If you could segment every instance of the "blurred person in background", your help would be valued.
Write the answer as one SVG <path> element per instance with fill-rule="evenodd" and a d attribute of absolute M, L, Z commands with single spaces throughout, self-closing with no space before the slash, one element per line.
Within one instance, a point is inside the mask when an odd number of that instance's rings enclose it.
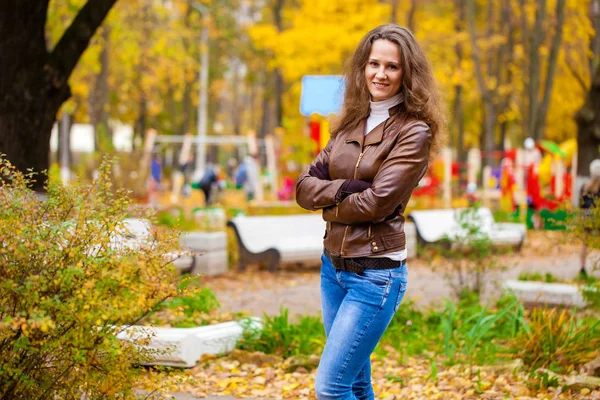
<path fill-rule="evenodd" d="M 239 165 L 235 175 L 236 188 L 243 188 L 246 194 L 247 200 L 250 201 L 254 199 L 258 190 L 259 178 L 258 155 L 254 153 L 246 156 L 243 162 Z"/>
<path fill-rule="evenodd" d="M 215 185 L 219 180 L 218 176 L 219 172 L 219 167 L 212 163 L 208 163 L 206 167 L 204 174 L 200 180 L 197 185 L 201 190 L 204 194 L 205 198 L 205 205 L 208 206 L 212 205 L 213 199 L 212 193 Z"/>
<path fill-rule="evenodd" d="M 591 213 L 591 209 L 599 205 L 600 205 L 600 159 L 596 159 L 591 162 L 590 169 L 591 180 L 582 187 L 580 194 L 580 207 L 583 211 L 584 218 L 589 217 Z M 585 267 L 587 256 L 587 245 L 583 243 L 580 255 L 581 264 L 580 275 L 584 277 L 587 276 L 586 265 Z"/>

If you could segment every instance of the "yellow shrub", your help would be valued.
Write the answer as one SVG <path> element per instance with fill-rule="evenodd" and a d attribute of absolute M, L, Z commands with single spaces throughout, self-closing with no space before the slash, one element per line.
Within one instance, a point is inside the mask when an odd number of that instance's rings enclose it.
<path fill-rule="evenodd" d="M 111 191 L 110 163 L 105 162 L 100 169 L 100 177 L 89 185 L 74 184 L 65 188 L 53 179 L 48 185 L 47 198 L 42 200 L 26 187 L 32 178 L 18 173 L 5 159 L 0 158 L 0 304 L 0 398 L 29 399 L 133 398 L 132 386 L 135 370 L 131 366 L 149 356 L 130 344 L 115 339 L 120 326 L 133 324 L 176 291 L 177 275 L 164 255 L 178 247 L 178 233 L 167 231 L 153 232 L 151 239 L 135 246 L 120 246 L 125 240 L 117 234 L 123 227 L 123 221 L 131 212 L 131 202 L 124 191 Z"/>

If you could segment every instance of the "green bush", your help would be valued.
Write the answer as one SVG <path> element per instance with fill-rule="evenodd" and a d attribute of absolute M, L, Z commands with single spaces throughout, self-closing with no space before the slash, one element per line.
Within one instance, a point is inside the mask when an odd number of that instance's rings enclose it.
<path fill-rule="evenodd" d="M 241 313 L 223 315 L 218 313 L 218 309 L 220 305 L 213 291 L 208 288 L 201 286 L 200 280 L 198 276 L 188 276 L 180 282 L 178 290 L 178 295 L 166 301 L 159 306 L 157 310 L 142 321 L 143 324 L 148 324 L 158 326 L 169 326 L 181 328 L 185 328 L 208 325 L 217 320 L 221 321 L 230 319 L 241 316 Z"/>
<path fill-rule="evenodd" d="M 319 354 L 323 349 L 325 341 L 325 332 L 320 317 L 304 316 L 296 323 L 292 323 L 289 318 L 289 309 L 281 308 L 280 315 L 272 317 L 265 315 L 262 329 L 258 330 L 246 327 L 243 337 L 238 342 L 237 347 L 243 350 L 254 351 L 260 351 L 269 354 L 275 354 L 284 357 L 288 357 L 301 354 L 307 355 L 314 354 Z"/>
<path fill-rule="evenodd" d="M 460 211 L 455 216 L 456 221 L 462 233 L 457 237 L 451 237 L 447 235 L 431 256 L 441 256 L 445 259 L 444 274 L 448 283 L 459 300 L 473 293 L 479 296 L 483 291 L 490 274 L 500 271 L 505 267 L 499 263 L 498 253 L 510 251 L 506 248 L 494 248 L 492 243 L 486 232 L 481 229 L 482 221 L 476 205 Z M 448 263 L 450 268 L 445 268 Z"/>
<path fill-rule="evenodd" d="M 554 283 L 562 281 L 552 274 L 548 272 L 543 275 L 539 272 L 527 272 L 523 271 L 518 275 L 518 280 L 523 281 L 535 281 L 549 283 Z"/>
<path fill-rule="evenodd" d="M 523 327 L 524 310 L 515 297 L 507 296 L 502 298 L 492 307 L 481 305 L 477 296 L 465 294 L 462 300 L 457 305 L 447 300 L 443 310 L 431 309 L 424 311 L 417 308 L 410 302 L 403 302 L 380 342 L 385 345 L 390 345 L 400 352 L 401 356 L 424 356 L 442 355 L 447 364 L 468 363 L 482 363 L 493 362 L 500 358 L 511 357 L 507 353 L 505 344 L 517 335 Z"/>
<path fill-rule="evenodd" d="M 600 250 L 600 206 L 585 210 L 580 210 L 569 218 L 567 224 L 567 230 L 569 238 L 574 242 L 584 244 L 588 247 L 588 251 Z M 582 288 L 582 294 L 589 305 L 596 308 L 600 308 L 600 279 L 595 278 L 590 272 L 596 272 L 600 271 L 600 260 L 588 256 L 588 277 L 580 276 L 580 281 L 584 284 Z"/>
<path fill-rule="evenodd" d="M 52 180 L 48 184 L 45 201 L 27 188 L 35 176 L 22 176 L 5 159 L 0 158 L 0 308 L 0 399 L 91 399 L 134 398 L 132 383 L 136 373 L 132 365 L 149 356 L 132 343 L 116 340 L 120 326 L 134 324 L 163 301 L 176 293 L 177 274 L 164 255 L 178 248 L 178 234 L 167 231 L 154 231 L 151 238 L 143 243 L 133 242 L 121 236 L 123 221 L 131 212 L 132 204 L 124 190 L 113 191 L 108 161 L 101 166 L 99 178 L 89 185 L 74 183 L 67 188 Z"/>

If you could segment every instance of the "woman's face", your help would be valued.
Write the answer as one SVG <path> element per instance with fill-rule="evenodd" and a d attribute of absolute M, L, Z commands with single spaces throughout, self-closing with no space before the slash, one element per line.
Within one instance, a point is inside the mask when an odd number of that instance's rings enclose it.
<path fill-rule="evenodd" d="M 365 75 L 368 89 L 374 102 L 381 101 L 388 99 L 399 93 L 401 86 L 403 73 L 401 63 L 398 45 L 390 41 L 383 39 L 379 39 L 373 42 L 367 64 L 365 68 Z"/>

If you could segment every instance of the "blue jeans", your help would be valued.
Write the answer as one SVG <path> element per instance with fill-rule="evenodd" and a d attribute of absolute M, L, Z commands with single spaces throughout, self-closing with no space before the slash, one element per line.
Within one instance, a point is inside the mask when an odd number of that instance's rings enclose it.
<path fill-rule="evenodd" d="M 328 257 L 322 254 L 321 281 L 321 291 L 322 313 L 327 340 L 318 369 L 315 387 L 318 400 L 340 399 L 359 400 L 374 400 L 374 394 L 371 382 L 371 373 L 370 356 L 400 305 L 407 287 L 407 267 L 378 270 L 366 270 L 360 274 L 335 269 Z"/>

